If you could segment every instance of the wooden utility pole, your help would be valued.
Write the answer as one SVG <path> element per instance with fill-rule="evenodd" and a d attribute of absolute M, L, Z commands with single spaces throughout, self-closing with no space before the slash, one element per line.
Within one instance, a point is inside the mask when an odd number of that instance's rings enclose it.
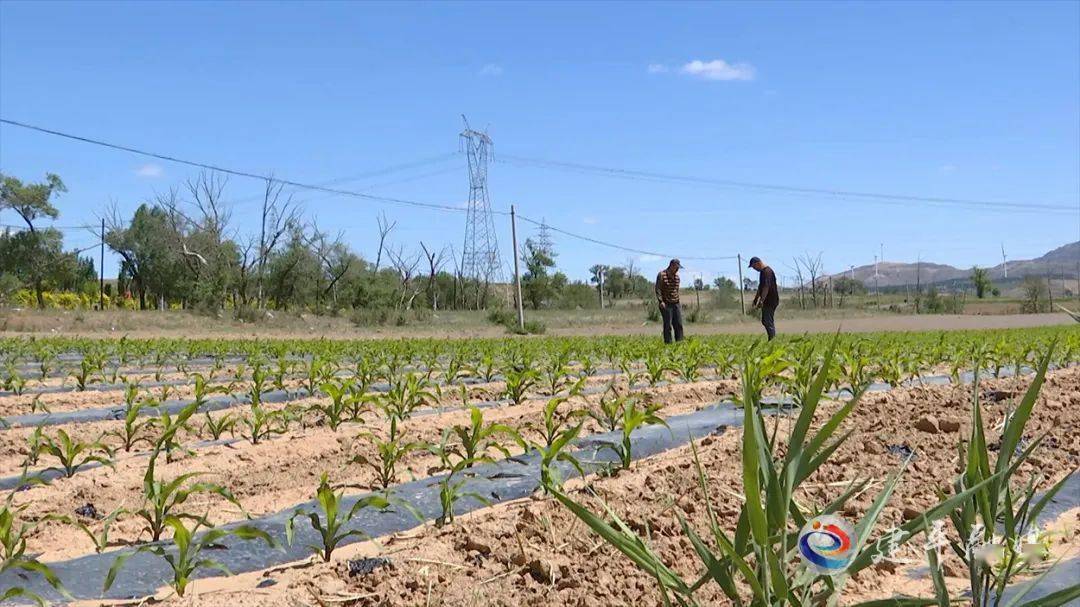
<path fill-rule="evenodd" d="M 514 205 L 511 205 L 510 210 L 512 229 L 512 242 L 513 250 L 516 291 L 517 308 L 519 329 L 524 333 L 524 319 L 523 306 L 519 265 L 519 258 L 516 234 L 516 218 Z"/>
<path fill-rule="evenodd" d="M 737 255 L 738 274 L 739 278 L 738 288 L 740 295 L 740 302 L 741 312 L 744 316 L 746 314 L 745 305 L 744 289 L 741 253 Z"/>
<path fill-rule="evenodd" d="M 100 244 L 99 287 L 99 310 L 104 311 L 104 262 L 105 230 L 105 220 L 103 217 L 101 221 Z"/>
<path fill-rule="evenodd" d="M 604 267 L 600 267 L 598 270 L 598 288 L 599 304 L 601 309 L 604 309 Z"/>

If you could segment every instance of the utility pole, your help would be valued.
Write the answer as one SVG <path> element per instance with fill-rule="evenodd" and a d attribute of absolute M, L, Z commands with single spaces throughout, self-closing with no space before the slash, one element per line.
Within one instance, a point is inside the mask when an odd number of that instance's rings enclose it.
<path fill-rule="evenodd" d="M 602 265 L 598 270 L 598 290 L 599 304 L 601 309 L 604 309 L 604 297 L 603 293 L 604 287 L 604 268 Z"/>
<path fill-rule="evenodd" d="M 737 254 L 738 275 L 739 277 L 738 289 L 740 294 L 740 306 L 742 315 L 746 315 L 745 305 L 744 288 L 742 267 L 742 261 L 741 254 Z"/>
<path fill-rule="evenodd" d="M 512 232 L 512 243 L 514 254 L 514 271 L 515 275 L 517 308 L 519 329 L 524 333 L 524 321 L 523 306 L 519 265 L 519 259 L 516 235 L 516 218 L 514 205 L 511 205 L 510 209 Z"/>
<path fill-rule="evenodd" d="M 105 229 L 105 221 L 103 217 L 101 220 L 100 245 L 99 285 L 99 310 L 104 311 L 104 261 Z"/>

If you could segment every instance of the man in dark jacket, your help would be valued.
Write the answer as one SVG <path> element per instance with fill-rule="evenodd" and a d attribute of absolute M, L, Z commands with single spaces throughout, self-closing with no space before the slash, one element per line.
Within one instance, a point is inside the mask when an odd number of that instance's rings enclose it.
<path fill-rule="evenodd" d="M 760 258 L 755 256 L 750 259 L 749 267 L 759 271 L 759 286 L 753 301 L 753 306 L 761 308 L 761 321 L 766 331 L 769 340 L 773 339 L 776 333 L 775 326 L 775 311 L 779 303 L 779 298 L 776 275 L 770 267 L 762 262 Z"/>
<path fill-rule="evenodd" d="M 683 341 L 683 328 L 680 302 L 679 298 L 680 282 L 678 271 L 682 266 L 678 259 L 672 259 L 667 268 L 658 273 L 655 284 L 655 292 L 663 322 L 663 336 L 665 343 L 671 343 L 673 329 L 675 341 Z"/>

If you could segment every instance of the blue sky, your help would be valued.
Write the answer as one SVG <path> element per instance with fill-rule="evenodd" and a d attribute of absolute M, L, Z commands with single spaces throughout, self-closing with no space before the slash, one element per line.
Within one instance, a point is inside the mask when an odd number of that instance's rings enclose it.
<path fill-rule="evenodd" d="M 468 193 L 464 156 L 456 155 L 462 113 L 494 139 L 498 159 L 490 168 L 491 202 L 566 229 L 635 248 L 685 256 L 760 255 L 785 274 L 794 255 L 819 252 L 831 272 L 872 262 L 881 242 L 890 261 L 932 260 L 961 266 L 997 264 L 1002 241 L 1011 258 L 1032 257 L 1080 237 L 1080 2 L 974 3 L 523 4 L 219 3 L 30 3 L 0 2 L 0 116 L 10 119 L 228 167 L 306 182 L 324 182 L 427 159 L 411 169 L 344 182 L 339 187 L 428 202 L 462 205 Z M 112 200 L 125 211 L 196 174 L 194 169 L 0 125 L 0 170 L 30 181 L 56 171 L 71 190 L 57 201 L 63 226 L 93 221 Z M 297 191 L 308 215 L 337 230 L 363 255 L 375 251 L 377 212 L 398 221 L 395 241 L 414 248 L 419 240 L 462 248 L 465 214 L 413 209 Z M 506 162 L 515 156 L 707 178 L 806 187 L 1065 206 L 1066 212 L 1017 212 L 917 204 L 876 204 L 849 198 L 627 179 Z M 559 266 L 573 277 L 584 277 L 592 263 L 623 264 L 629 257 L 650 273 L 662 262 L 556 235 Z M 228 187 L 238 231 L 254 231 L 258 182 L 233 177 Z M 735 262 L 687 262 L 691 274 L 734 275 Z M 509 265 L 509 225 L 499 218 L 502 255 Z M 84 247 L 96 238 L 74 230 L 68 243 Z"/>

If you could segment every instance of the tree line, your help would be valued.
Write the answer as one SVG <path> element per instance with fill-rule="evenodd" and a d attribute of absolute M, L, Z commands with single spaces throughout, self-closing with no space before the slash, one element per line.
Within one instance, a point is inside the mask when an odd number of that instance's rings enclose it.
<path fill-rule="evenodd" d="M 228 310 L 243 318 L 278 310 L 336 314 L 360 309 L 399 312 L 450 309 L 484 309 L 511 304 L 510 285 L 462 276 L 459 256 L 452 246 L 436 247 L 424 242 L 406 243 L 397 237 L 397 223 L 380 214 L 375 219 L 371 235 L 376 251 L 373 261 L 362 257 L 345 243 L 344 232 L 334 231 L 305 216 L 299 201 L 279 182 L 267 178 L 261 193 L 255 222 L 237 221 L 226 198 L 228 178 L 206 171 L 142 203 L 130 216 L 120 212 L 115 204 L 104 210 L 104 244 L 121 259 L 115 292 L 109 293 L 111 303 L 140 309 L 179 308 L 215 313 Z M 64 250 L 62 231 L 42 225 L 60 216 L 54 201 L 67 191 L 60 177 L 49 173 L 42 183 L 25 183 L 14 176 L 0 175 L 0 210 L 13 210 L 22 223 L 0 233 L 0 298 L 22 288 L 33 291 L 38 307 L 46 307 L 45 297 L 51 290 L 97 294 L 97 274 L 92 258 Z M 591 281 L 574 281 L 555 269 L 556 254 L 550 244 L 529 238 L 518 253 L 523 264 L 522 287 L 524 304 L 533 309 L 597 307 L 601 275 L 605 298 L 649 297 L 653 286 L 629 261 L 624 267 L 593 265 Z"/>

